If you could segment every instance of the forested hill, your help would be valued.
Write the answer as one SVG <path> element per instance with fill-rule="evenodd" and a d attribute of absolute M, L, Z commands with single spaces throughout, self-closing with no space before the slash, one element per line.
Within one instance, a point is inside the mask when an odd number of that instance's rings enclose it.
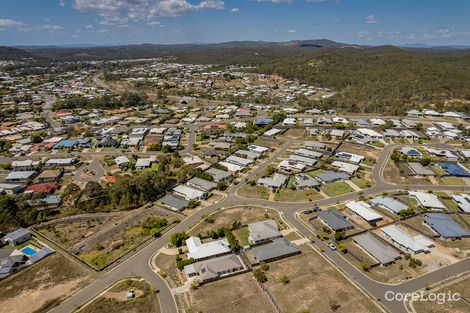
<path fill-rule="evenodd" d="M 415 108 L 419 106 L 434 106 L 439 109 L 455 110 L 470 112 L 470 53 L 465 52 L 410 51 L 388 46 L 374 48 L 362 49 L 330 49 L 314 51 L 303 55 L 290 57 L 261 65 L 258 69 L 259 72 L 277 74 L 289 78 L 294 78 L 312 84 L 334 88 L 340 92 L 336 95 L 320 104 L 324 107 L 341 108 L 351 112 L 374 112 L 401 113 L 410 108 Z"/>
<path fill-rule="evenodd" d="M 33 56 L 29 53 L 23 50 L 11 47 L 1 46 L 0 47 L 0 60 L 16 60 L 14 61 L 21 60 L 27 58 L 32 58 Z"/>

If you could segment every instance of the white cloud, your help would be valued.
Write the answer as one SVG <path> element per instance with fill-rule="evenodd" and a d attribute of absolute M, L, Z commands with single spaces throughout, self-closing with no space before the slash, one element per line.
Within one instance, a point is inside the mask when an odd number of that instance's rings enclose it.
<path fill-rule="evenodd" d="M 8 19 L 0 19 L 0 27 L 5 28 L 20 28 L 24 26 L 26 25 L 22 22 L 14 20 Z"/>
<path fill-rule="evenodd" d="M 59 0 L 59 6 L 64 7 L 65 5 L 65 1 L 63 0 Z"/>
<path fill-rule="evenodd" d="M 365 23 L 369 24 L 373 24 L 378 23 L 378 19 L 374 16 L 376 15 L 370 15 L 366 17 Z"/>
<path fill-rule="evenodd" d="M 295 29 L 289 29 L 285 32 L 290 33 L 296 33 L 297 30 Z"/>
<path fill-rule="evenodd" d="M 260 3 L 264 2 L 277 3 L 275 4 L 282 3 L 289 3 L 289 4 L 293 2 L 293 0 L 255 0 L 255 1 Z"/>
<path fill-rule="evenodd" d="M 442 39 L 463 38 L 470 38 L 470 31 L 458 31 L 454 29 L 451 29 L 443 28 L 441 29 L 433 30 L 425 32 L 422 36 L 423 39 L 435 39 L 437 38 Z"/>
<path fill-rule="evenodd" d="M 92 12 L 98 14 L 102 19 L 102 24 L 106 25 L 121 26 L 127 26 L 128 21 L 137 21 L 152 22 L 159 17 L 176 17 L 191 12 L 209 9 L 223 10 L 226 7 L 224 1 L 218 0 L 203 0 L 195 3 L 187 0 L 74 0 L 73 8 L 83 12 Z"/>
<path fill-rule="evenodd" d="M 232 8 L 231 11 L 233 13 L 238 13 L 240 11 L 239 8 Z"/>
<path fill-rule="evenodd" d="M 39 27 L 39 30 L 46 31 L 52 33 L 56 33 L 56 32 L 64 30 L 64 27 L 60 26 L 61 25 L 56 25 L 44 24 Z"/>

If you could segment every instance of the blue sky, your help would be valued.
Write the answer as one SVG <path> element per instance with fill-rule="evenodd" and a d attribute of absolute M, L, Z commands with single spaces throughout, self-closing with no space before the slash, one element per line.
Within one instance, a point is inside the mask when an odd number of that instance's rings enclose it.
<path fill-rule="evenodd" d="M 340 42 L 376 45 L 391 44 L 424 43 L 437 45 L 454 44 L 470 45 L 470 1 L 449 0 L 445 1 L 431 0 L 285 0 L 96 0 L 0 0 L 0 45 L 95 44 L 117 44 L 219 42 L 237 40 L 285 41 L 291 40 L 326 38 Z"/>

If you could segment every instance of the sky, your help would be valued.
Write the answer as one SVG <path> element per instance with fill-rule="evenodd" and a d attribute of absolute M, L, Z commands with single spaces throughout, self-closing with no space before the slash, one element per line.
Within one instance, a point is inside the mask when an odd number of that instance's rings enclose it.
<path fill-rule="evenodd" d="M 162 44 L 185 43 L 210 43 L 241 40 L 270 41 L 282 41 L 324 38 L 340 42 L 373 45 L 392 44 L 396 45 L 420 43 L 434 45 L 470 45 L 470 1 L 464 0 L 302 0 L 96 0 L 0 0 L 0 45 L 68 45 L 91 44 L 97 45 L 158 43 Z"/>

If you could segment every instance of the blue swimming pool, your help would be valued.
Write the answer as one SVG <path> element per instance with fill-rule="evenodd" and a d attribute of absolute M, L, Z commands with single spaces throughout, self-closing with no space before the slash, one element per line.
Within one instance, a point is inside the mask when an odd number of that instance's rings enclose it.
<path fill-rule="evenodd" d="M 30 247 L 25 247 L 27 248 L 22 249 L 22 252 L 27 255 L 30 256 L 34 255 L 34 254 L 38 252 Z"/>

